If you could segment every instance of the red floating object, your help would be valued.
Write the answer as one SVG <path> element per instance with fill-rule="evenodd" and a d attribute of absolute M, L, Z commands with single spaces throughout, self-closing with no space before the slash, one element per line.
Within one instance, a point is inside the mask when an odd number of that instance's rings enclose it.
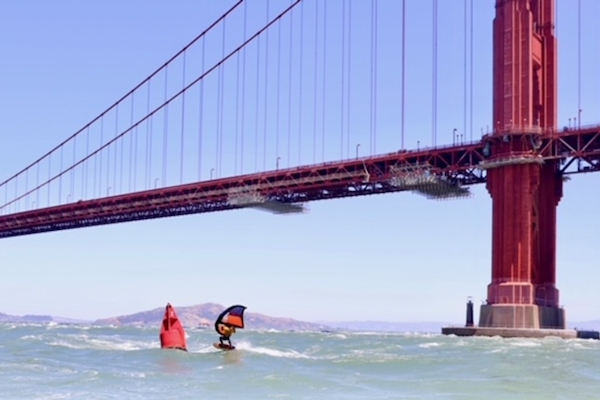
<path fill-rule="evenodd" d="M 161 328 L 160 336 L 161 348 L 166 348 L 177 349 L 187 351 L 186 335 L 183 326 L 178 318 L 174 308 L 168 303 L 165 310 L 165 313 Z"/>

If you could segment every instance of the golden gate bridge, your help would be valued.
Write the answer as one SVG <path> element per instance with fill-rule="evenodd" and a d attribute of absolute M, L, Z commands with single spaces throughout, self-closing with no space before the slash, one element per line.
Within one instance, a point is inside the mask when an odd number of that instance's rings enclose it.
<path fill-rule="evenodd" d="M 38 159 L 0 183 L 0 238 L 171 216 L 249 208 L 284 214 L 305 212 L 305 202 L 412 190 L 432 199 L 469 197 L 469 186 L 485 182 L 493 200 L 492 277 L 479 325 L 500 328 L 566 328 L 556 286 L 556 210 L 567 175 L 600 170 L 600 126 L 581 125 L 581 110 L 567 126 L 559 126 L 557 118 L 557 49 L 554 0 L 497 0 L 494 24 L 494 117 L 480 138 L 473 137 L 473 0 L 455 3 L 464 7 L 463 52 L 455 58 L 463 64 L 463 129 L 453 131 L 451 145 L 438 145 L 438 82 L 444 71 L 438 67 L 441 7 L 436 0 L 431 1 L 431 146 L 407 148 L 405 135 L 406 95 L 407 6 L 408 1 L 396 2 L 394 19 L 384 19 L 389 3 L 378 1 L 360 3 L 299 0 L 262 3 L 240 0 L 159 68 L 86 125 Z M 389 87 L 379 73 L 380 52 L 387 48 L 385 23 L 401 20 L 393 41 L 398 52 L 398 125 L 396 149 L 382 153 L 380 149 L 385 136 L 376 116 Z M 367 132 L 362 143 L 355 142 L 352 130 Z M 265 19 L 249 18 L 253 6 L 259 8 Z M 342 31 L 328 30 L 334 18 Z"/>

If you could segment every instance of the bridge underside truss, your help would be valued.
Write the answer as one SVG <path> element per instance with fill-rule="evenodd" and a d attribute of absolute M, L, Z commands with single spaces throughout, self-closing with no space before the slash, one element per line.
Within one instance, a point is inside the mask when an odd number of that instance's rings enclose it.
<path fill-rule="evenodd" d="M 305 211 L 303 203 L 312 201 L 397 192 L 411 190 L 434 199 L 469 196 L 466 186 L 486 182 L 486 169 L 503 160 L 495 159 L 493 153 L 495 137 L 490 136 L 475 144 L 390 153 L 380 156 L 300 167 L 201 182 L 74 203 L 0 216 L 0 238 L 60 230 L 191 214 L 250 208 L 265 210 L 279 214 L 300 213 Z M 546 132 L 536 141 L 527 140 L 532 159 L 541 162 L 548 159 L 561 159 L 562 174 L 589 172 L 600 170 L 600 126 L 574 131 Z M 507 140 L 524 140 L 525 134 Z"/>

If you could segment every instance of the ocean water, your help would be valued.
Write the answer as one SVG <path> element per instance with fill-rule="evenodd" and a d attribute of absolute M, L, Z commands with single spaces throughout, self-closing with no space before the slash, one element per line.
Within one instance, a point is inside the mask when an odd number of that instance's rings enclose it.
<path fill-rule="evenodd" d="M 340 333 L 258 331 L 240 330 L 232 339 L 239 349 L 224 353 L 211 346 L 218 336 L 211 330 L 188 330 L 188 352 L 159 349 L 158 328 L 77 326 L 54 324 L 0 324 L 0 399 L 316 399 L 600 399 L 600 340 L 468 338 L 417 333 L 344 332 Z"/>

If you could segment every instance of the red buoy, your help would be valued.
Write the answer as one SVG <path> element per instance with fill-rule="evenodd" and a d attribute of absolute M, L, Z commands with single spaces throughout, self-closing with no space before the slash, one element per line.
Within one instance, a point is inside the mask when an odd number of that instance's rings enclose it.
<path fill-rule="evenodd" d="M 160 334 L 161 348 L 169 348 L 187 351 L 186 335 L 183 326 L 178 318 L 174 308 L 168 303 L 166 307 Z"/>

